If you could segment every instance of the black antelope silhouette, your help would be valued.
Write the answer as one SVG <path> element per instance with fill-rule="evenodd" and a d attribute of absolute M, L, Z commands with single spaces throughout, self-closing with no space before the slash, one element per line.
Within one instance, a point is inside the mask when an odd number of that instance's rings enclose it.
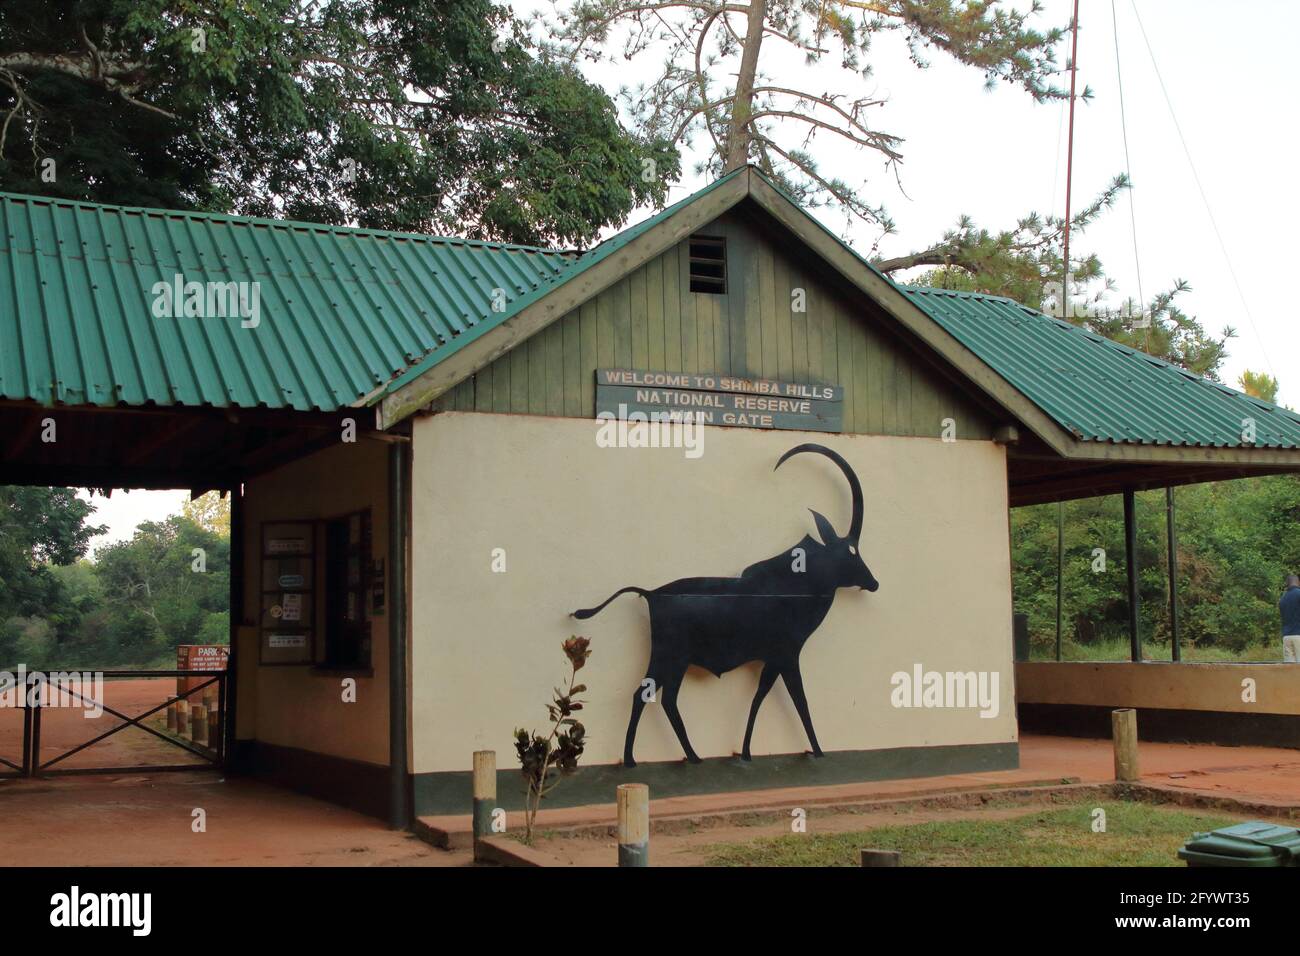
<path fill-rule="evenodd" d="M 688 666 L 697 665 L 719 676 L 753 660 L 763 662 L 744 737 L 742 758 L 749 761 L 752 734 L 759 708 L 778 677 L 782 678 L 799 715 L 815 756 L 821 757 L 800 673 L 800 656 L 803 646 L 827 615 L 838 589 L 857 587 L 873 593 L 879 586 L 858 551 L 863 519 L 863 495 L 859 479 L 843 457 L 820 444 L 806 443 L 787 450 L 773 470 L 797 453 L 816 453 L 831 459 L 845 475 L 851 492 L 852 516 L 848 533 L 841 538 L 822 514 L 812 512 L 822 542 L 807 535 L 791 548 L 745 569 L 739 577 L 683 578 L 650 591 L 635 586 L 620 589 L 598 606 L 573 612 L 573 618 L 589 619 L 621 594 L 632 592 L 646 598 L 650 613 L 651 651 L 646 677 L 661 697 L 664 710 L 689 762 L 701 761 L 691 746 L 676 700 Z M 635 766 L 633 751 L 637 727 L 645 704 L 642 685 L 634 694 L 624 750 L 624 766 Z"/>

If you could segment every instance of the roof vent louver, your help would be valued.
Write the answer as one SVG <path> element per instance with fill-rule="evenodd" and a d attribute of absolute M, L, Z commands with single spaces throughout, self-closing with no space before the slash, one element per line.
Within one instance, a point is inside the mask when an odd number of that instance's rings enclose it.
<path fill-rule="evenodd" d="M 692 236 L 689 241 L 689 263 L 690 291 L 695 293 L 718 294 L 725 294 L 727 290 L 726 247 L 724 237 Z"/>

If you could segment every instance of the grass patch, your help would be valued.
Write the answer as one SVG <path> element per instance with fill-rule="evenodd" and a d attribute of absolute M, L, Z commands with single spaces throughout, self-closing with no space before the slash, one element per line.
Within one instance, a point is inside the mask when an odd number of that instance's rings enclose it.
<path fill-rule="evenodd" d="M 1185 641 L 1181 647 L 1181 658 L 1188 662 L 1275 662 L 1281 660 L 1281 640 L 1274 642 L 1256 642 L 1237 650 L 1215 645 L 1196 646 Z M 1067 637 L 1062 642 L 1062 660 L 1069 662 L 1129 662 L 1131 654 L 1129 640 L 1126 636 L 1100 639 L 1086 644 L 1077 643 Z M 1032 642 L 1030 660 L 1035 662 L 1056 660 L 1054 639 Z M 1143 646 L 1144 660 L 1171 661 L 1171 646 L 1167 643 L 1146 642 Z"/>
<path fill-rule="evenodd" d="M 906 866 L 1182 866 L 1175 853 L 1194 832 L 1210 830 L 1238 822 L 1234 819 L 1138 803 L 1115 801 L 1093 801 L 1034 811 L 1013 818 L 951 820 L 832 834 L 796 834 L 739 844 L 716 844 L 706 848 L 708 866 L 858 866 L 861 847 L 901 850 Z M 1106 811 L 1106 832 L 1093 832 L 1093 810 L 1099 806 Z"/>

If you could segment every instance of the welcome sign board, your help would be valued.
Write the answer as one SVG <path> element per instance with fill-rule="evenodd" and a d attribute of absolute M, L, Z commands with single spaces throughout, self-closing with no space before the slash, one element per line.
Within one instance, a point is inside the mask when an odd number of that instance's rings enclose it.
<path fill-rule="evenodd" d="M 626 369 L 596 369 L 596 416 L 622 418 L 644 415 L 648 421 L 662 415 L 669 420 L 683 420 L 688 413 L 697 421 L 714 425 L 835 432 L 842 431 L 842 386 L 748 378 L 723 374 L 650 371 Z"/>

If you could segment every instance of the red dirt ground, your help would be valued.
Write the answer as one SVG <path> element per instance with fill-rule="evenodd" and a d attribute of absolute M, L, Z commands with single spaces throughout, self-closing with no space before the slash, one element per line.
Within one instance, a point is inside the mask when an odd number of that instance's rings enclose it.
<path fill-rule="evenodd" d="M 382 822 L 337 806 L 247 779 L 223 780 L 216 772 L 205 770 L 144 775 L 91 775 L 42 780 L 0 780 L 0 831 L 5 852 L 0 866 L 226 866 L 472 866 L 470 852 L 437 850 L 409 833 L 389 830 Z M 193 833 L 193 809 L 202 808 L 206 814 L 206 833 Z"/>
<path fill-rule="evenodd" d="M 246 779 L 225 780 L 213 771 L 176 773 L 129 773 L 29 780 L 0 780 L 0 826 L 7 865 L 36 860 L 49 865 L 471 865 L 468 850 L 438 851 L 409 834 L 390 831 L 381 822 L 323 802 Z M 820 787 L 659 799 L 652 802 L 653 817 L 699 815 L 739 808 L 840 804 L 964 789 L 981 789 L 1076 777 L 1086 783 L 1114 779 L 1110 741 L 1029 736 L 1022 738 L 1020 770 Z M 1144 784 L 1248 801 L 1283 812 L 1300 810 L 1300 751 L 1282 749 L 1142 743 L 1140 755 Z M 104 764 L 130 757 L 145 762 L 183 758 L 185 753 L 139 731 L 126 731 L 80 755 Z M 120 681 L 106 692 L 111 706 L 134 715 L 169 696 L 172 681 Z M 90 737 L 79 711 L 66 711 L 50 721 L 45 756 Z M 610 804 L 542 812 L 541 828 L 614 821 L 614 806 Z M 18 749 L 12 730 L 21 728 L 21 713 L 0 710 L 0 745 Z M 207 833 L 192 833 L 192 810 L 199 806 L 207 812 Z M 439 818 L 451 831 L 468 824 L 468 816 Z M 607 840 L 588 840 L 584 851 L 604 855 Z M 727 838 L 729 827 L 711 831 L 709 841 Z M 895 822 L 921 818 L 929 812 L 910 811 Z M 139 748 L 125 734 L 135 733 L 150 750 Z M 845 824 L 861 825 L 863 817 L 852 817 Z M 511 814 L 511 830 L 522 824 Z"/>
<path fill-rule="evenodd" d="M 1241 800 L 1291 807 L 1300 805 L 1300 750 L 1259 747 L 1224 747 L 1215 745 L 1142 742 L 1138 751 L 1142 783 Z M 1084 783 L 1114 780 L 1113 753 L 1110 740 L 1033 736 L 1021 738 L 1021 769 L 1042 776 L 1070 775 L 1079 777 Z"/>

